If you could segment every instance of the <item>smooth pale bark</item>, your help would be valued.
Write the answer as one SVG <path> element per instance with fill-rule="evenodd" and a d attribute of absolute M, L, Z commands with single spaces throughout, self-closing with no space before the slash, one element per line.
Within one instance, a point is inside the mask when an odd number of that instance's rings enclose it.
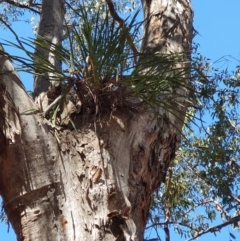
<path fill-rule="evenodd" d="M 39 64 L 42 65 L 41 58 L 48 60 L 57 71 L 61 72 L 62 69 L 61 62 L 53 53 L 55 46 L 61 46 L 63 38 L 63 29 L 65 10 L 65 0 L 42 0 L 42 9 L 40 19 L 38 35 L 39 35 L 38 41 L 42 44 L 36 46 L 36 55 L 41 57 L 39 58 L 35 58 L 35 64 Z M 60 85 L 60 79 L 58 75 L 53 73 L 48 73 L 42 74 L 40 75 L 36 75 L 34 81 L 34 91 L 33 93 L 37 103 L 40 110 L 45 110 L 48 104 L 48 99 L 46 93 L 50 88 L 54 89 Z M 44 43 L 42 40 L 43 39 L 48 40 L 44 48 Z M 54 44 L 51 46 L 50 44 Z"/>
<path fill-rule="evenodd" d="M 164 118 L 157 119 L 155 114 L 140 107 L 136 113 L 118 109 L 110 115 L 103 116 L 94 123 L 90 117 L 80 115 L 76 117 L 75 122 L 78 131 L 67 129 L 58 130 L 52 127 L 50 123 L 39 114 L 25 112 L 37 108 L 23 88 L 16 73 L 12 72 L 0 76 L 0 192 L 3 198 L 5 210 L 19 240 L 23 241 L 54 240 L 82 241 L 143 240 L 143 235 L 153 191 L 164 181 L 167 170 L 171 161 L 174 157 L 180 141 L 180 134 L 178 130 L 182 128 L 184 116 L 184 112 L 176 116 L 165 113 Z M 186 60 L 190 60 L 192 12 L 188 0 L 148 1 L 143 1 L 145 17 L 150 18 L 146 23 L 143 50 L 152 53 L 159 51 L 166 53 L 186 52 Z M 0 72 L 12 70 L 12 66 L 6 56 L 0 55 Z M 186 111 L 187 104 L 183 101 L 179 107 L 182 111 Z M 175 91 L 186 91 L 183 89 Z"/>

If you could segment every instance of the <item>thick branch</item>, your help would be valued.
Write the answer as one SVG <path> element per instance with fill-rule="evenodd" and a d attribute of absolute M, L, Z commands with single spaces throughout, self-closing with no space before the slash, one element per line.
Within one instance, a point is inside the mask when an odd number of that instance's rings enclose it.
<path fill-rule="evenodd" d="M 42 0 L 42 6 L 41 19 L 39 25 L 39 29 L 38 34 L 39 36 L 38 41 L 46 40 L 47 46 L 43 48 L 41 44 L 36 46 L 36 52 L 35 65 L 37 66 L 42 64 L 41 59 L 49 61 L 49 66 L 53 66 L 56 71 L 51 70 L 51 68 L 42 75 L 36 75 L 34 79 L 34 97 L 39 106 L 42 110 L 46 110 L 48 103 L 48 99 L 46 93 L 50 88 L 54 89 L 60 86 L 60 81 L 59 77 L 57 73 L 61 73 L 62 69 L 61 60 L 56 56 L 55 52 L 56 46 L 61 46 L 62 39 L 63 35 L 63 22 L 65 11 L 64 4 L 65 6 L 65 0 L 54 0 L 50 1 L 46 0 Z M 40 55 L 40 58 L 36 57 Z"/>

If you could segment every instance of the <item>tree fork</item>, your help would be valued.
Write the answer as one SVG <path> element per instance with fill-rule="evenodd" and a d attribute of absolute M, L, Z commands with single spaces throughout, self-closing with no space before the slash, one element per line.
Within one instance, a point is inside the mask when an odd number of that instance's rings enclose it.
<path fill-rule="evenodd" d="M 180 142 L 180 133 L 183 123 L 187 104 L 180 98 L 178 107 L 181 111 L 181 115 L 173 115 L 161 109 L 162 117 L 157 118 L 155 113 L 142 107 L 138 109 L 136 113 L 131 113 L 127 110 L 117 110 L 110 116 L 102 116 L 96 124 L 96 130 L 91 120 L 84 125 L 81 114 L 75 120 L 77 131 L 56 129 L 42 116 L 27 111 L 37 108 L 24 89 L 7 56 L 1 54 L 0 63 L 1 76 L 0 83 L 0 149 L 0 192 L 3 198 L 5 210 L 19 240 L 23 241 L 38 240 L 90 240 L 94 241 L 105 240 L 137 240 L 142 241 L 152 194 L 164 180 L 166 173 Z M 145 15 L 145 32 L 142 47 L 143 52 L 153 53 L 157 52 L 166 53 L 186 53 L 186 62 L 190 60 L 192 25 L 192 11 L 188 0 L 175 1 L 157 0 L 159 1 L 142 1 Z M 186 89 L 178 88 L 176 92 L 182 92 L 188 95 Z M 60 142 L 55 138 L 56 134 Z"/>
<path fill-rule="evenodd" d="M 159 157 L 168 161 L 173 158 L 176 147 L 176 136 L 169 136 L 166 132 L 167 139 L 163 136 L 159 136 L 159 128 L 154 116 L 148 113 L 142 114 L 142 118 L 137 119 L 130 114 L 114 113 L 110 121 L 103 119 L 97 129 L 97 133 L 91 128 L 83 128 L 78 132 L 63 131 L 59 132 L 60 145 L 50 131 L 54 131 L 47 121 L 36 115 L 19 115 L 16 107 L 16 131 L 5 138 L 4 152 L 1 156 L 1 193 L 3 197 L 5 210 L 17 234 L 19 240 L 41 240 L 86 240 L 110 240 L 120 237 L 124 240 L 134 240 L 137 235 L 138 240 L 142 240 L 146 220 L 151 199 L 151 194 L 163 179 L 166 172 L 164 163 L 159 163 Z M 4 88 L 3 96 L 12 91 L 6 86 L 7 79 L 2 84 Z M 162 127 L 168 130 L 169 126 L 166 122 Z M 15 90 L 23 95 L 16 85 Z M 7 101 L 3 104 L 6 108 Z M 2 114 L 6 117 L 4 110 Z M 14 136 L 14 140 L 9 138 Z"/>

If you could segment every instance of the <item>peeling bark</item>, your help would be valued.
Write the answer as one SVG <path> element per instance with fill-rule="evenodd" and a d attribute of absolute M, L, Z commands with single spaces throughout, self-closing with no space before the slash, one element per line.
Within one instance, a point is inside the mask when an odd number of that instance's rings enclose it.
<path fill-rule="evenodd" d="M 41 240 L 70 240 L 93 241 L 106 240 L 129 241 L 133 240 L 142 241 L 152 194 L 165 179 L 165 175 L 178 147 L 180 140 L 179 129 L 183 126 L 184 113 L 187 107 L 185 102 L 181 103 L 182 113 L 180 117 L 168 113 L 157 119 L 152 111 L 141 108 L 135 113 L 119 109 L 110 115 L 102 115 L 100 119 L 94 121 L 91 117 L 87 122 L 86 117 L 78 115 L 75 120 L 77 131 L 68 129 L 56 129 L 45 119 L 41 115 L 32 113 L 27 114 L 26 110 L 36 109 L 35 105 L 24 90 L 18 77 L 6 56 L 0 55 L 0 71 L 6 73 L 0 77 L 0 193 L 3 197 L 4 207 L 10 221 L 20 241 Z M 192 12 L 188 1 L 162 0 L 151 1 L 143 0 L 146 22 L 143 46 L 144 51 L 152 53 L 159 51 L 166 53 L 186 52 L 186 59 L 190 59 Z"/>

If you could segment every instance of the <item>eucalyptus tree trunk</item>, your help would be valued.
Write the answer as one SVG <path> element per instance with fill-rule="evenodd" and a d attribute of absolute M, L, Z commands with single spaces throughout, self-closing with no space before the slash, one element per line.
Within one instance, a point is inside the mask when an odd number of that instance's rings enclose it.
<path fill-rule="evenodd" d="M 24 89 L 7 56 L 1 51 L 0 60 L 0 193 L 3 198 L 5 210 L 19 240 L 24 241 L 57 240 L 80 241 L 119 240 L 126 241 L 135 240 L 142 241 L 152 194 L 164 180 L 166 173 L 171 161 L 174 157 L 180 141 L 180 135 L 179 131 L 182 127 L 187 104 L 184 100 L 179 99 L 179 106 L 175 107 L 182 111 L 175 115 L 170 114 L 161 110 L 163 118 L 157 119 L 155 114 L 143 108 L 139 109 L 137 113 L 117 109 L 111 116 L 102 116 L 98 122 L 87 121 L 84 116 L 79 115 L 75 121 L 77 130 L 63 129 L 53 126 L 39 114 L 35 114 L 29 110 L 36 109 L 35 103 L 29 97 Z M 192 11 L 188 0 L 142 0 L 145 19 L 145 31 L 143 41 L 143 52 L 153 53 L 157 52 L 168 53 L 184 52 L 186 61 L 182 65 L 187 65 L 190 59 L 192 24 Z M 176 93 L 188 94 L 185 89 L 176 88 Z M 38 92 L 45 91 L 39 87 Z"/>
<path fill-rule="evenodd" d="M 45 74 L 36 73 L 34 80 L 34 90 L 33 94 L 38 108 L 42 111 L 46 109 L 49 103 L 48 98 L 46 94 L 49 89 L 53 90 L 60 86 L 60 80 L 57 71 L 61 72 L 62 69 L 61 62 L 56 55 L 53 54 L 54 50 L 61 45 L 63 38 L 65 7 L 65 0 L 42 0 L 42 9 L 40 19 L 37 41 L 40 44 L 36 44 L 36 50 L 35 63 L 36 65 L 40 63 L 43 64 L 42 59 L 48 60 L 52 65 L 53 73 L 46 72 Z M 47 42 L 44 44 L 43 38 Z M 50 49 L 48 48 L 50 44 Z M 54 69 L 56 70 L 54 74 Z"/>

